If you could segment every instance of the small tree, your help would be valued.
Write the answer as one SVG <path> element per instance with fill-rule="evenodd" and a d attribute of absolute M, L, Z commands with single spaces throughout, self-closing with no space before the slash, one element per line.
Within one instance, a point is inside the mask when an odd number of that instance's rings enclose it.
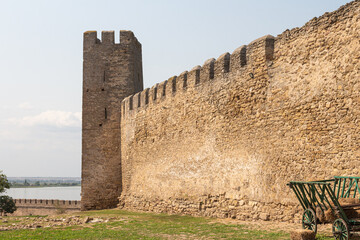
<path fill-rule="evenodd" d="M 14 202 L 12 198 L 6 195 L 1 195 L 0 198 L 0 215 L 3 215 L 3 213 L 12 213 L 17 210 Z M 9 189 L 10 187 L 10 185 L 7 179 L 6 175 L 2 174 L 1 170 L 0 172 L 0 194 L 1 194 L 7 190 L 5 189 Z"/>
<path fill-rule="evenodd" d="M 0 193 L 3 193 L 5 190 L 10 188 L 10 184 L 7 179 L 6 175 L 2 174 L 2 171 L 0 171 Z"/>
<path fill-rule="evenodd" d="M 14 199 L 6 195 L 2 195 L 1 197 L 0 195 L 0 212 L 2 216 L 4 212 L 5 213 L 12 213 L 16 211 L 16 209 L 17 209 L 13 200 Z"/>
<path fill-rule="evenodd" d="M 24 181 L 24 186 L 30 186 L 30 185 L 26 179 Z"/>

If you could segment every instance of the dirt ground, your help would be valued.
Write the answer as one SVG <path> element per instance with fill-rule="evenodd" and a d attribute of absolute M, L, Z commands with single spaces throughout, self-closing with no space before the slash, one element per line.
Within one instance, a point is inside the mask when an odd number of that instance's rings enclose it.
<path fill-rule="evenodd" d="M 245 221 L 229 219 L 217 219 L 213 221 L 227 224 L 246 225 L 251 227 L 255 229 L 260 229 L 272 231 L 280 231 L 289 232 L 296 229 L 301 229 L 301 223 L 291 223 L 283 222 L 263 221 L 259 220 L 255 221 Z M 329 234 L 331 234 L 331 224 L 318 224 L 318 233 Z"/>
<path fill-rule="evenodd" d="M 217 219 L 212 222 L 217 222 L 225 224 L 245 225 L 255 229 L 265 230 L 272 231 L 282 231 L 290 233 L 292 230 L 301 229 L 302 227 L 300 221 L 297 223 L 278 222 L 268 221 L 260 221 L 262 220 L 254 221 L 245 221 L 229 219 Z M 327 237 L 333 237 L 332 230 L 332 224 L 318 224 L 318 228 L 317 233 Z M 360 240 L 360 232 L 356 232 L 358 233 L 353 233 L 351 240 Z"/>

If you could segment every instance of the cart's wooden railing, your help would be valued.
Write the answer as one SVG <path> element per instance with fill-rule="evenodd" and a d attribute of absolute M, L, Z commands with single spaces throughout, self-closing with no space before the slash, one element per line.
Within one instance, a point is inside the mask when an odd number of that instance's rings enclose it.
<path fill-rule="evenodd" d="M 360 177 L 351 177 L 335 176 L 334 179 L 315 181 L 303 182 L 305 181 L 292 181 L 288 184 L 295 194 L 304 210 L 309 208 L 315 210 L 316 212 L 316 208 L 320 208 L 323 213 L 330 208 L 335 215 L 339 214 L 348 224 L 349 220 L 339 202 L 339 199 L 344 198 L 353 198 L 360 197 L 360 192 L 359 183 Z"/>
<path fill-rule="evenodd" d="M 309 182 L 293 181 L 288 184 L 295 194 L 298 199 L 304 210 L 310 208 L 316 212 L 316 208 L 320 208 L 323 213 L 330 208 L 334 215 L 339 214 L 346 222 L 350 222 L 340 205 L 337 198 L 334 193 L 332 184 L 337 180 L 331 179 L 329 180 L 313 181 Z"/>
<path fill-rule="evenodd" d="M 333 205 L 332 203 L 332 199 L 335 198 L 334 194 L 332 191 L 331 183 L 336 180 L 332 179 L 331 180 L 327 180 L 307 182 L 297 181 L 293 181 L 289 183 L 290 188 L 293 190 L 300 203 L 304 209 L 312 208 L 315 212 L 316 207 L 320 207 L 323 212 Z"/>
<path fill-rule="evenodd" d="M 334 177 L 335 181 L 333 189 L 337 199 L 344 198 L 357 198 L 357 196 L 360 200 L 360 192 L 359 183 L 360 177 L 352 177 L 340 176 L 336 176 Z"/>

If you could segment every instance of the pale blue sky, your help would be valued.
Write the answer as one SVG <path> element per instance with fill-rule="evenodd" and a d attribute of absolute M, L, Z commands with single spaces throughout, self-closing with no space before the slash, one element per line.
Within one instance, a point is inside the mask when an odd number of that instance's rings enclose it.
<path fill-rule="evenodd" d="M 266 34 L 277 35 L 287 29 L 301 26 L 314 17 L 335 10 L 349 1 L 341 0 L 269 0 L 225 0 L 221 1 L 207 0 L 160 1 L 156 0 L 140 1 L 80 0 L 43 1 L 31 0 L 0 0 L 0 27 L 2 34 L 0 40 L 0 79 L 1 83 L 0 106 L 0 168 L 9 176 L 81 176 L 81 121 L 82 55 L 82 33 L 88 30 L 115 30 L 117 41 L 119 29 L 132 30 L 143 45 L 144 87 L 149 87 L 195 66 L 203 64 L 206 59 L 216 58 L 225 52 L 231 52 L 238 47 Z"/>

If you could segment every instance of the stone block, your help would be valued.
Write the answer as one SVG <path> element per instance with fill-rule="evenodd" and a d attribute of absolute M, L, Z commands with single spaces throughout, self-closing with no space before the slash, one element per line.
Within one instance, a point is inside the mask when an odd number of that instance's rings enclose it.
<path fill-rule="evenodd" d="M 270 217 L 270 215 L 266 213 L 261 213 L 259 216 L 260 219 L 264 221 L 269 221 Z"/>

